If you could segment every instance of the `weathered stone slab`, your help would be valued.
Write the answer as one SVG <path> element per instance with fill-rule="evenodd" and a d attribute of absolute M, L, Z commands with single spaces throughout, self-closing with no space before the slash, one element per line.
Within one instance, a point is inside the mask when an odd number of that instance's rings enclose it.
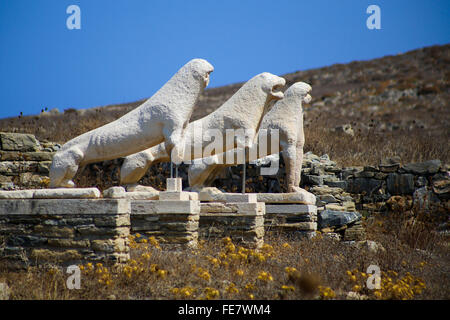
<path fill-rule="evenodd" d="M 4 191 L 0 191 L 0 199 L 61 199 L 71 199 L 94 198 L 100 198 L 100 191 L 96 188 L 68 188 L 62 189 L 57 189 L 36 189 L 22 190 Z"/>
<path fill-rule="evenodd" d="M 431 160 L 420 163 L 412 163 L 404 165 L 403 168 L 406 172 L 410 172 L 417 175 L 432 174 L 437 173 L 441 167 L 441 161 L 439 160 Z"/>
<path fill-rule="evenodd" d="M 242 194 L 238 193 L 223 193 L 216 188 L 207 187 L 200 190 L 199 195 L 199 200 L 206 202 L 210 201 L 217 202 L 225 202 L 229 203 L 240 202 L 254 203 L 257 202 L 257 194 L 253 193 Z"/>
<path fill-rule="evenodd" d="M 130 215 L 126 214 L 119 214 L 117 215 L 108 215 L 97 218 L 94 218 L 94 224 L 99 227 L 115 227 L 126 226 L 130 226 Z"/>
<path fill-rule="evenodd" d="M 44 235 L 48 237 L 60 237 L 69 238 L 74 236 L 75 229 L 68 227 L 49 226 L 41 225 L 36 225 L 34 228 L 34 232 L 40 235 Z"/>
<path fill-rule="evenodd" d="M 162 201 L 172 200 L 175 201 L 188 201 L 190 200 L 190 196 L 188 192 L 172 191 L 164 191 L 159 193 L 159 200 Z"/>
<path fill-rule="evenodd" d="M 131 214 L 140 214 L 175 213 L 185 214 L 188 213 L 200 213 L 200 202 L 195 200 L 181 201 L 173 201 L 169 200 L 165 201 L 156 201 L 158 200 L 150 201 L 140 200 L 131 201 Z"/>
<path fill-rule="evenodd" d="M 0 146 L 2 150 L 9 151 L 39 151 L 39 143 L 34 135 L 30 134 L 18 133 L 0 133 Z"/>
<path fill-rule="evenodd" d="M 314 205 L 293 204 L 287 205 L 280 205 L 266 204 L 266 214 L 295 214 L 293 215 L 302 214 L 317 214 L 317 207 Z"/>
<path fill-rule="evenodd" d="M 315 195 L 302 189 L 302 192 L 282 193 L 257 193 L 257 201 L 267 203 L 291 203 L 306 204 L 315 205 L 316 201 Z"/>
<path fill-rule="evenodd" d="M 228 203 L 255 203 L 257 202 L 257 198 L 256 194 L 252 193 L 244 194 L 226 193 L 225 195 L 227 204 Z"/>
<path fill-rule="evenodd" d="M 0 151 L 0 161 L 51 161 L 54 154 L 55 153 L 49 152 L 29 152 L 7 151 Z"/>
<path fill-rule="evenodd" d="M 251 203 L 217 203 L 201 203 L 201 214 L 207 213 L 211 213 L 215 214 L 217 213 L 232 214 L 236 216 L 239 215 L 265 215 L 265 204 L 261 202 Z"/>
<path fill-rule="evenodd" d="M 129 226 L 122 227 L 108 228 L 98 227 L 93 224 L 89 224 L 91 225 L 86 225 L 76 226 L 75 229 L 82 235 L 87 236 L 91 236 L 106 237 L 104 236 L 113 237 L 124 237 L 129 235 L 130 230 Z"/>
<path fill-rule="evenodd" d="M 83 240 L 61 239 L 55 238 L 57 239 L 48 239 L 48 245 L 53 247 L 80 248 L 88 248 L 90 245 L 90 241 L 85 239 Z"/>
<path fill-rule="evenodd" d="M 33 198 L 34 190 L 23 190 L 5 191 L 1 191 L 0 189 L 0 199 L 29 199 Z"/>
<path fill-rule="evenodd" d="M 101 194 L 97 188 L 57 188 L 53 189 L 37 189 L 34 191 L 33 198 L 38 199 L 68 199 L 91 198 L 100 198 Z"/>
<path fill-rule="evenodd" d="M 129 200 L 125 199 L 0 199 L 0 215 L 5 214 L 36 215 L 61 215 L 65 214 L 69 215 L 74 214 L 125 214 L 131 212 Z"/>
<path fill-rule="evenodd" d="M 340 188 L 336 187 L 322 186 L 315 186 L 310 189 L 312 193 L 319 195 L 329 195 L 338 196 L 344 192 L 344 190 Z"/>
<path fill-rule="evenodd" d="M 159 198 L 159 191 L 157 192 L 137 191 L 135 192 L 126 192 L 124 196 L 125 199 L 134 200 L 158 200 Z"/>
<path fill-rule="evenodd" d="M 231 213 L 236 212 L 237 208 L 236 206 L 230 207 L 232 206 L 225 204 L 227 203 L 219 202 L 205 202 L 200 204 L 201 208 L 200 214 L 201 213 Z"/>
<path fill-rule="evenodd" d="M 316 231 L 317 229 L 317 223 L 315 222 L 300 222 L 296 223 L 291 223 L 283 224 L 271 225 L 270 228 L 273 231 L 289 232 L 298 231 Z"/>

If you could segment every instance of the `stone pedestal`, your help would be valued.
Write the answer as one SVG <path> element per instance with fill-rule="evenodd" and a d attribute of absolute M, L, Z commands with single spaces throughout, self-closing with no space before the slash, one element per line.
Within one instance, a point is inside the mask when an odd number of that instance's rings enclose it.
<path fill-rule="evenodd" d="M 247 247 L 258 248 L 262 246 L 264 242 L 264 224 L 265 204 L 255 202 L 233 203 L 210 202 L 201 204 L 199 230 L 199 235 L 201 239 L 209 240 L 220 239 L 226 237 L 230 237 L 234 242 Z"/>
<path fill-rule="evenodd" d="M 291 237 L 300 238 L 311 238 L 316 234 L 317 228 L 317 207 L 313 205 L 297 204 L 266 204 L 266 210 L 265 223 L 264 223 L 266 234 L 278 235 L 281 234 Z"/>
<path fill-rule="evenodd" d="M 10 269 L 24 268 L 34 265 L 52 264 L 65 266 L 90 262 L 117 263 L 125 262 L 130 258 L 128 240 L 130 225 L 130 201 L 125 199 L 1 199 L 0 204 L 0 238 L 3 238 L 4 244 L 0 249 L 0 263 Z"/>
<path fill-rule="evenodd" d="M 136 200 L 131 202 L 131 233 L 139 233 L 147 237 L 153 236 L 160 241 L 161 246 L 172 248 L 193 248 L 197 247 L 198 239 L 198 228 L 199 222 L 200 204 L 198 200 L 164 200 L 148 201 L 144 200 L 140 201 Z"/>
<path fill-rule="evenodd" d="M 167 184 L 166 191 L 159 192 L 159 200 L 166 201 L 181 201 L 198 200 L 198 196 L 193 192 L 182 192 L 182 178 L 166 178 L 166 186 Z"/>
<path fill-rule="evenodd" d="M 166 191 L 171 192 L 181 192 L 182 190 L 182 179 L 180 178 L 167 178 L 166 181 Z"/>

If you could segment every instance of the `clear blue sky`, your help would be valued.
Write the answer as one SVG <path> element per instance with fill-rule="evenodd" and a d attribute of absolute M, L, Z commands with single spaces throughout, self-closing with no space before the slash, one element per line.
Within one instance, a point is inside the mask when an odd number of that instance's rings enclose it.
<path fill-rule="evenodd" d="M 18 115 L 22 111 L 24 115 L 38 114 L 43 107 L 50 109 L 85 108 L 133 101 L 151 96 L 187 61 L 196 57 L 208 59 L 216 68 L 211 77 L 210 87 L 244 81 L 265 70 L 280 75 L 285 73 L 358 60 L 365 60 L 436 44 L 450 43 L 450 0 L 423 1 L 405 0 L 355 0 L 303 1 L 228 0 L 224 1 L 126 0 L 117 1 L 95 0 L 44 0 L 40 1 L 0 0 L 0 118 Z M 366 26 L 367 14 L 366 9 L 371 3 L 381 7 L 381 30 L 369 30 Z M 77 4 L 81 10 L 81 30 L 69 30 L 66 26 L 67 6 Z"/>

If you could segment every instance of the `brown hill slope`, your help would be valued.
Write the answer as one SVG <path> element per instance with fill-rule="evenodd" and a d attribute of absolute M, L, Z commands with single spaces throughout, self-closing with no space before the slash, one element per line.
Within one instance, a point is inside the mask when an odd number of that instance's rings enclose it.
<path fill-rule="evenodd" d="M 450 44 L 419 49 L 402 54 L 366 61 L 359 61 L 286 74 L 287 86 L 297 81 L 309 82 L 313 88 L 313 101 L 305 109 L 305 119 L 306 149 L 318 154 L 328 153 L 332 159 L 336 160 L 342 165 L 359 165 L 376 163 L 384 157 L 398 155 L 404 161 L 421 161 L 425 159 L 440 158 L 444 163 L 449 161 L 450 113 L 449 103 L 450 93 Z M 48 114 L 0 119 L 0 131 L 32 133 L 39 139 L 62 143 L 82 133 L 114 120 L 141 104 L 143 100 L 125 104 L 113 105 L 85 110 L 66 109 L 62 114 Z M 198 119 L 215 110 L 243 84 L 239 83 L 205 90 L 194 111 L 192 120 Z M 349 123 L 354 130 L 354 136 L 339 132 L 335 132 L 335 128 Z"/>

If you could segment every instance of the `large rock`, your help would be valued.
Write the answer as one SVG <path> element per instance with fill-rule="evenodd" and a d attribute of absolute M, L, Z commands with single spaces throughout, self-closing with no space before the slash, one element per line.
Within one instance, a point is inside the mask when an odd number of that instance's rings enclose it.
<path fill-rule="evenodd" d="M 441 161 L 439 160 L 430 160 L 425 162 L 417 163 L 412 163 L 404 165 L 403 168 L 406 172 L 408 172 L 419 175 L 429 174 L 433 174 L 438 172 L 441 167 Z"/>
<path fill-rule="evenodd" d="M 354 179 L 349 179 L 348 192 L 353 193 L 361 193 L 365 192 L 368 195 L 370 195 L 377 192 L 382 186 L 382 181 L 374 179 L 368 178 L 356 178 Z"/>
<path fill-rule="evenodd" d="M 403 212 L 411 209 L 412 205 L 412 200 L 407 198 L 408 197 L 403 196 L 395 195 L 397 196 L 393 196 L 386 201 L 386 204 L 392 212 Z"/>
<path fill-rule="evenodd" d="M 104 190 L 102 194 L 104 198 L 125 198 L 125 194 L 126 194 L 125 188 L 118 186 L 114 186 Z"/>
<path fill-rule="evenodd" d="M 433 177 L 432 182 L 432 186 L 434 193 L 435 193 L 440 197 L 444 199 L 449 199 L 450 197 L 450 177 L 448 173 L 446 174 L 437 174 Z"/>
<path fill-rule="evenodd" d="M 319 229 L 330 227 L 338 227 L 350 224 L 357 221 L 361 219 L 361 215 L 357 212 L 334 211 L 332 210 L 324 210 L 318 214 L 318 225 Z"/>
<path fill-rule="evenodd" d="M 414 184 L 414 176 L 411 174 L 404 174 L 390 173 L 387 178 L 386 183 L 387 181 L 387 189 L 390 194 L 395 195 L 407 194 L 411 194 L 415 191 Z"/>
<path fill-rule="evenodd" d="M 38 141 L 33 134 L 13 133 L 0 133 L 1 149 L 7 151 L 20 151 L 24 152 L 29 151 L 38 151 L 40 145 Z"/>

